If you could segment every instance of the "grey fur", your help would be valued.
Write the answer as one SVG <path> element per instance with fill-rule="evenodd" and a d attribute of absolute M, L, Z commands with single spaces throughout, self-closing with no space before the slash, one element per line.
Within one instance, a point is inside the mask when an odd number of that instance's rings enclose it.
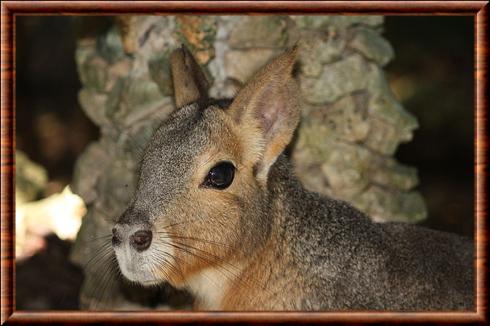
<path fill-rule="evenodd" d="M 287 160 L 283 157 L 272 168 L 269 188 L 271 200 L 281 206 L 281 216 L 276 212 L 270 212 L 279 218 L 284 246 L 290 246 L 294 252 L 292 264 L 298 265 L 306 275 L 307 284 L 296 284 L 304 289 L 304 298 L 298 309 L 303 310 L 395 310 L 408 311 L 445 310 L 474 310 L 474 264 L 473 245 L 470 240 L 456 235 L 402 223 L 376 223 L 347 203 L 322 196 L 305 190 L 292 174 Z"/>

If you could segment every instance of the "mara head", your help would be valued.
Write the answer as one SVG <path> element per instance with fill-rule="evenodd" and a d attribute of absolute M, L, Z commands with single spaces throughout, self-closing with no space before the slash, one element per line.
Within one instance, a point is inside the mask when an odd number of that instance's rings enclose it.
<path fill-rule="evenodd" d="M 167 281 L 176 286 L 182 286 L 194 274 L 208 268 L 239 263 L 265 242 L 271 229 L 271 219 L 268 215 L 268 178 L 270 169 L 290 141 L 299 120 L 296 85 L 292 75 L 297 53 L 295 48 L 280 55 L 263 68 L 241 89 L 233 100 L 212 100 L 207 95 L 208 85 L 205 76 L 188 50 L 184 46 L 171 55 L 171 66 L 175 100 L 177 110 L 156 131 L 146 149 L 141 163 L 139 179 L 134 198 L 113 229 L 113 245 L 122 274 L 130 280 L 146 285 L 156 284 Z"/>

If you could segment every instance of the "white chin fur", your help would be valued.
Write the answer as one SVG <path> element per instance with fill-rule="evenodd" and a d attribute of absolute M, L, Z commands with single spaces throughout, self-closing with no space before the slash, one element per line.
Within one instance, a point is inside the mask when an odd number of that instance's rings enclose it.
<path fill-rule="evenodd" d="M 156 273 L 159 268 L 151 258 L 151 247 L 146 251 L 142 252 L 138 252 L 129 246 L 127 242 L 114 249 L 120 270 L 123 276 L 129 280 L 145 286 L 155 285 L 164 281 L 164 279 L 161 279 L 162 276 Z"/>
<path fill-rule="evenodd" d="M 146 251 L 138 252 L 129 245 L 129 241 L 125 241 L 118 246 L 114 248 L 119 268 L 123 276 L 129 280 L 145 286 L 155 285 L 166 281 L 164 272 L 165 268 L 160 261 L 156 258 L 158 251 L 165 250 L 172 250 L 171 246 L 165 246 L 166 248 L 159 248 L 155 250 L 154 245 L 161 245 L 157 243 L 152 243 L 151 245 Z M 173 252 L 168 252 L 170 258 Z"/>

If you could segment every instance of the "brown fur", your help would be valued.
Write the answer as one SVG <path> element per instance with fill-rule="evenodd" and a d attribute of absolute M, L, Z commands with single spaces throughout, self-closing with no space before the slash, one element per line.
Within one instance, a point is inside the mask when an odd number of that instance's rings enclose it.
<path fill-rule="evenodd" d="M 176 107 L 182 107 L 197 101 L 198 100 L 207 98 L 207 92 L 209 88 L 209 83 L 203 71 L 200 70 L 199 66 L 192 55 L 184 45 L 182 48 L 172 52 L 170 60 L 173 85 L 175 90 L 174 97 Z"/>

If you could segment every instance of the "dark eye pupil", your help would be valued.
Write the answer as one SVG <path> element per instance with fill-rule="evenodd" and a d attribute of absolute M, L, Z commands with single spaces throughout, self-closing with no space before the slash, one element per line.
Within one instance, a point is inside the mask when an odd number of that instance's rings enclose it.
<path fill-rule="evenodd" d="M 228 162 L 220 162 L 210 170 L 203 184 L 204 186 L 218 189 L 222 190 L 230 186 L 234 178 L 235 168 L 232 163 Z"/>

